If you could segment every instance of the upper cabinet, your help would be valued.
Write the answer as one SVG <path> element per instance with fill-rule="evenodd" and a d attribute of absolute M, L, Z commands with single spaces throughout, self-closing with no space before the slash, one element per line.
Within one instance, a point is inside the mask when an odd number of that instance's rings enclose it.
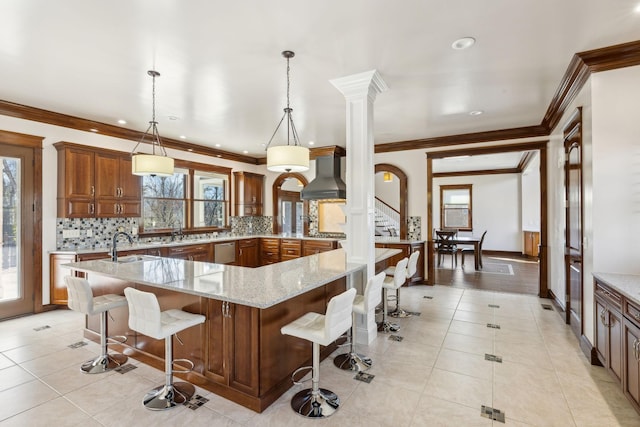
<path fill-rule="evenodd" d="M 263 214 L 264 175 L 240 171 L 234 173 L 234 188 L 235 214 L 238 216 L 259 216 Z"/>
<path fill-rule="evenodd" d="M 91 217 L 139 217 L 141 213 L 141 177 L 131 174 L 131 161 L 130 154 L 98 149 L 65 142 L 53 144 L 58 152 L 58 217 L 76 218 Z"/>

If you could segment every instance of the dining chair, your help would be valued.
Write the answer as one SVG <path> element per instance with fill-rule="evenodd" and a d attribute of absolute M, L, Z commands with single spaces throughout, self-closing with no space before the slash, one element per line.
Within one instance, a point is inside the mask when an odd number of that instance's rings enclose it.
<path fill-rule="evenodd" d="M 482 260 L 482 248 L 485 237 L 486 233 L 487 235 L 487 230 L 485 230 L 482 235 L 480 241 L 478 245 L 479 257 L 479 267 L 481 268 L 483 267 Z M 475 255 L 474 252 L 475 252 L 474 247 L 465 248 L 467 247 L 461 249 L 462 266 L 463 265 L 464 266 L 465 255 L 468 254 Z"/>
<path fill-rule="evenodd" d="M 444 230 L 436 230 L 436 241 L 437 245 L 436 247 L 436 251 L 438 255 L 438 266 L 440 266 L 442 262 L 442 256 L 447 254 L 452 256 L 452 268 L 457 267 L 457 254 L 458 250 L 457 246 L 453 241 L 458 231 Z"/>

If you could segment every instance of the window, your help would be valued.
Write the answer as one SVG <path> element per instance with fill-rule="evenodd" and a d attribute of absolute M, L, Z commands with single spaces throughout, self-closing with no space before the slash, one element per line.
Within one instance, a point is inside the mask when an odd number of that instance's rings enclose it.
<path fill-rule="evenodd" d="M 215 230 L 228 227 L 230 169 L 186 162 L 177 162 L 173 177 L 143 176 L 142 227 L 141 232 L 159 232 L 176 229 L 204 231 Z"/>
<path fill-rule="evenodd" d="M 441 225 L 441 228 L 452 228 L 464 231 L 472 231 L 472 184 L 466 184 L 464 185 L 446 185 L 440 186 Z"/>

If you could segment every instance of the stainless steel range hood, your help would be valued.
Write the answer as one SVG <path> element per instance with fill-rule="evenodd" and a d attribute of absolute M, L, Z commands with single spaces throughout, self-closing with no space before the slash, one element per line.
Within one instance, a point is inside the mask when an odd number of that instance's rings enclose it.
<path fill-rule="evenodd" d="M 316 177 L 308 184 L 304 187 L 301 193 L 301 199 L 306 200 L 346 199 L 346 185 L 341 177 L 341 161 L 340 156 L 328 155 L 317 156 L 315 160 L 316 164 Z"/>

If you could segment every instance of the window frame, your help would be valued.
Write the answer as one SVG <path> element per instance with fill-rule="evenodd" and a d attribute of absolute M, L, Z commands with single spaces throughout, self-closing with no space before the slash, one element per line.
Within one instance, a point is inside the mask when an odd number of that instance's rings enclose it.
<path fill-rule="evenodd" d="M 185 179 L 185 189 L 184 198 L 174 200 L 183 200 L 185 204 L 184 213 L 185 222 L 182 227 L 182 232 L 186 234 L 224 231 L 230 229 L 231 197 L 231 178 L 232 168 L 175 159 L 175 168 L 186 170 Z M 195 198 L 195 190 L 194 179 L 196 172 L 213 173 L 226 176 L 225 180 L 224 199 L 220 200 L 224 205 L 224 226 L 200 227 L 194 227 L 194 220 L 195 202 L 202 202 L 203 199 Z M 161 235 L 165 235 L 174 231 L 174 228 L 167 228 L 148 230 L 144 230 L 144 208 L 145 200 L 143 186 L 144 178 L 141 181 L 141 203 L 143 207 L 143 215 L 141 218 L 139 226 L 139 234 L 144 236 Z"/>
<path fill-rule="evenodd" d="M 472 184 L 458 184 L 454 185 L 440 185 L 440 229 L 455 228 L 460 231 L 467 231 L 472 232 L 473 230 L 472 211 L 473 213 L 472 205 L 473 207 L 472 198 L 473 200 Z M 448 190 L 467 190 L 469 195 L 468 214 L 468 219 L 466 227 L 454 227 L 448 226 L 445 222 L 446 215 L 445 214 L 445 209 L 446 211 L 444 200 L 444 193 Z M 447 208 L 450 209 L 456 209 L 454 208 Z"/>

